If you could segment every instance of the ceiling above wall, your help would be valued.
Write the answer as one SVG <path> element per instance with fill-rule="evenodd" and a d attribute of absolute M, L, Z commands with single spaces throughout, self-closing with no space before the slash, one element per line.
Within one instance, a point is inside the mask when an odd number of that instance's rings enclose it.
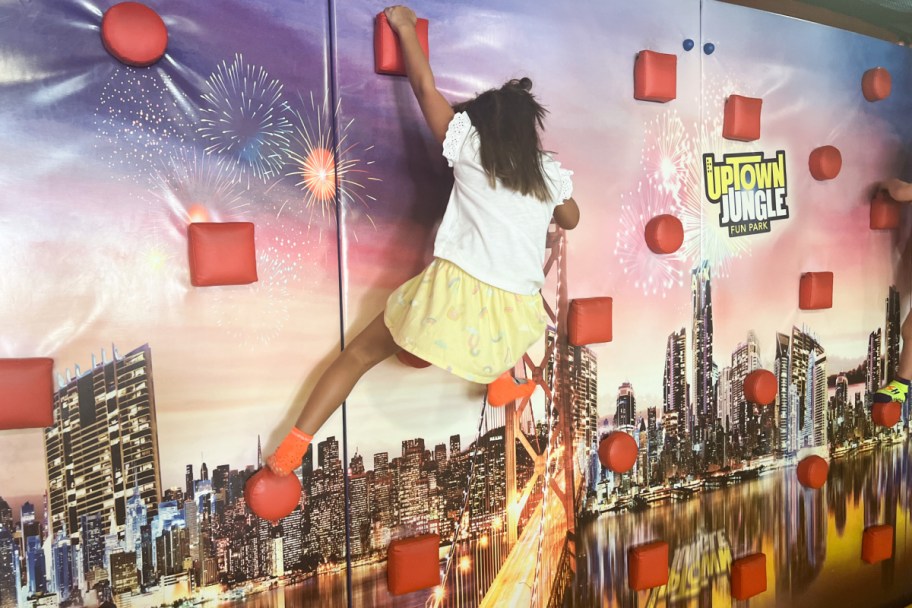
<path fill-rule="evenodd" d="M 912 0 L 720 0 L 722 1 L 795 17 L 892 41 L 908 43 L 912 42 Z"/>
<path fill-rule="evenodd" d="M 893 33 L 899 38 L 907 41 L 912 39 L 912 0 L 800 0 L 800 3 L 821 7 L 865 22 Z"/>

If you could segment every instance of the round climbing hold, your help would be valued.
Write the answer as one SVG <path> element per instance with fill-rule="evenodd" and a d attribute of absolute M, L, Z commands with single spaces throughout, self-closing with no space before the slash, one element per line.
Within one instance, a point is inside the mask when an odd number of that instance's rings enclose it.
<path fill-rule="evenodd" d="M 695 45 L 694 41 L 691 39 L 685 39 L 683 42 L 683 47 L 685 51 L 689 51 L 693 49 Z"/>
<path fill-rule="evenodd" d="M 705 54 L 707 55 L 711 55 L 715 50 L 715 46 L 712 42 L 708 42 L 704 44 L 703 49 Z"/>
<path fill-rule="evenodd" d="M 137 67 L 144 67 L 154 64 L 164 55 L 167 46 L 168 36 L 166 27 L 162 19 L 154 10 L 138 2 L 123 2 L 110 7 L 104 14 L 101 25 L 101 35 L 104 46 L 109 53 L 125 64 Z"/>
<path fill-rule="evenodd" d="M 805 487 L 813 489 L 819 489 L 825 484 L 828 474 L 828 462 L 820 456 L 814 455 L 806 457 L 800 461 L 797 467 L 797 474 L 799 482 Z"/>
<path fill-rule="evenodd" d="M 901 418 L 901 407 L 900 403 L 894 401 L 885 403 L 879 402 L 873 404 L 872 411 L 872 420 L 877 425 L 889 428 L 897 424 Z"/>
<path fill-rule="evenodd" d="M 864 74 L 862 80 L 862 91 L 864 96 L 867 101 L 872 102 L 879 101 L 887 98 L 891 93 L 892 84 L 891 73 L 886 69 L 881 67 L 878 67 L 867 70 Z"/>
<path fill-rule="evenodd" d="M 778 389 L 778 384 L 775 375 L 770 371 L 763 369 L 758 369 L 749 373 L 744 380 L 743 389 L 745 399 L 749 402 L 761 405 L 769 405 L 775 400 Z"/>
<path fill-rule="evenodd" d="M 673 215 L 663 214 L 652 218 L 645 227 L 645 238 L 648 248 L 655 254 L 668 254 L 673 253 L 679 249 L 683 242 L 684 236 L 683 226 L 680 220 Z"/>
<path fill-rule="evenodd" d="M 244 492 L 245 502 L 256 515 L 275 524 L 280 520 L 292 513 L 301 500 L 302 487 L 298 477 L 294 474 L 279 476 L 272 472 L 268 467 L 264 467 L 251 476 L 246 483 Z"/>
<path fill-rule="evenodd" d="M 600 442 L 598 450 L 599 459 L 603 467 L 617 473 L 626 473 L 634 466 L 639 452 L 635 440 L 628 433 L 621 431 L 614 431 L 603 438 Z"/>
<path fill-rule="evenodd" d="M 396 355 L 398 360 L 402 363 L 413 368 L 422 369 L 432 365 L 428 362 L 405 350 L 400 350 Z"/>
<path fill-rule="evenodd" d="M 810 154 L 808 163 L 811 175 L 818 181 L 829 180 L 834 178 L 839 174 L 842 164 L 842 158 L 839 149 L 831 145 L 827 145 L 814 149 Z"/>

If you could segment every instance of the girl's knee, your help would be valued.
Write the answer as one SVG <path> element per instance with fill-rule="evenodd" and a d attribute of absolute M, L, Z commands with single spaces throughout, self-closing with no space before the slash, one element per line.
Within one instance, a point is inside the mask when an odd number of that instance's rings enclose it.
<path fill-rule="evenodd" d="M 906 316 L 903 322 L 901 328 L 901 334 L 904 341 L 908 340 L 912 340 L 912 312 Z"/>
<path fill-rule="evenodd" d="M 356 365 L 359 369 L 366 371 L 379 363 L 389 356 L 382 350 L 381 346 L 366 340 L 356 340 L 349 346 L 344 349 L 341 356 L 348 360 L 352 365 Z"/>

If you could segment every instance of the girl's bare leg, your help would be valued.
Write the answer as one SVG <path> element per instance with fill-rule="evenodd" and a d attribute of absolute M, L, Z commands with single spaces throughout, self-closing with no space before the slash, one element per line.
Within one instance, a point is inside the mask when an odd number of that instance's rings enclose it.
<path fill-rule="evenodd" d="M 363 375 L 377 364 L 398 352 L 400 348 L 394 341 L 385 323 L 382 312 L 343 350 L 320 378 L 306 401 L 296 423 L 296 427 L 285 439 L 273 455 L 267 459 L 269 467 L 278 474 L 288 474 L 299 466 L 314 435 L 343 402 Z"/>

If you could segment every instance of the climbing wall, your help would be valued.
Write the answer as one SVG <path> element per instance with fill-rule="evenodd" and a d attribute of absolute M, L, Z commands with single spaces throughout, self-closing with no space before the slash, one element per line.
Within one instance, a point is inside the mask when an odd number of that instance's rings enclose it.
<path fill-rule="evenodd" d="M 159 17 L 148 48 L 111 30 L 113 2 L 37 1 L 0 6 L 0 186 L 0 327 L 0 607 L 62 604 L 156 606 L 188 599 L 220 606 L 543 606 L 728 605 L 749 597 L 754 606 L 885 605 L 912 594 L 906 580 L 908 405 L 871 411 L 870 393 L 894 372 L 909 288 L 907 215 L 875 192 L 879 180 L 905 174 L 910 139 L 909 52 L 903 47 L 717 2 L 658 0 L 634 3 L 418 2 L 439 89 L 454 102 L 523 75 L 549 110 L 544 144 L 571 171 L 583 219 L 575 231 L 549 233 L 544 297 L 552 326 L 514 370 L 540 386 L 531 398 L 499 409 L 485 405 L 483 388 L 396 358 L 374 370 L 319 433 L 291 484 L 291 513 L 272 523 L 251 513 L 244 485 L 279 442 L 322 369 L 383 307 L 389 292 L 426 265 L 453 180 L 402 75 L 376 73 L 375 18 L 383 6 L 341 2 L 149 3 Z"/>

